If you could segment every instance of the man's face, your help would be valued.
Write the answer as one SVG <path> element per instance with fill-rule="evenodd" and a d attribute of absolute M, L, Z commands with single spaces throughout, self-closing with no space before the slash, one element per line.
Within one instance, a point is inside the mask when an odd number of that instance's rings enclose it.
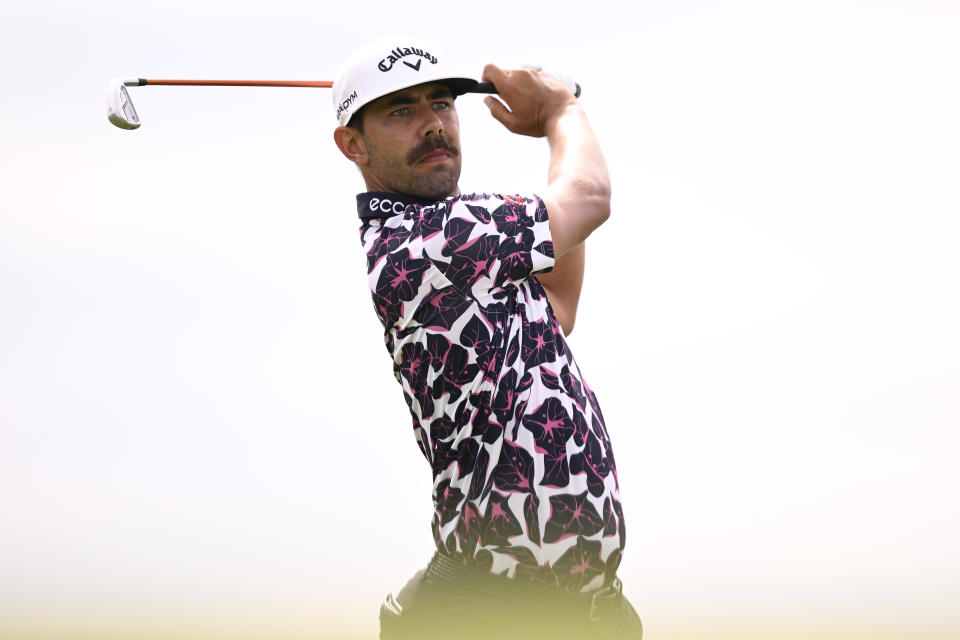
<path fill-rule="evenodd" d="M 461 169 L 459 122 L 451 92 L 444 84 L 430 83 L 398 91 L 383 97 L 365 106 L 363 110 L 363 130 L 362 135 L 368 156 L 368 163 L 362 169 L 370 190 L 382 190 L 438 200 L 459 194 L 458 182 Z"/>

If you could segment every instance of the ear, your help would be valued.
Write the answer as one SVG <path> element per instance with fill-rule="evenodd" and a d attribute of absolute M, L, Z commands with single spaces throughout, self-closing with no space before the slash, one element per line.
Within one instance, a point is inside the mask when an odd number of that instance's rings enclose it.
<path fill-rule="evenodd" d="M 338 126 L 334 132 L 334 140 L 342 154 L 349 160 L 360 166 L 366 165 L 368 159 L 368 155 L 363 135 L 355 129 L 344 126 Z"/>

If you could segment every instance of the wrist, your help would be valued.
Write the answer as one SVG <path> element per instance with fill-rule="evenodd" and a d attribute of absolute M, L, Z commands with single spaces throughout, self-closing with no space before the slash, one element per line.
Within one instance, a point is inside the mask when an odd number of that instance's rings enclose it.
<path fill-rule="evenodd" d="M 563 126 L 563 122 L 571 118 L 585 118 L 585 113 L 581 105 L 575 100 L 564 104 L 555 110 L 544 122 L 543 130 L 546 137 L 550 138 L 557 134 Z"/>

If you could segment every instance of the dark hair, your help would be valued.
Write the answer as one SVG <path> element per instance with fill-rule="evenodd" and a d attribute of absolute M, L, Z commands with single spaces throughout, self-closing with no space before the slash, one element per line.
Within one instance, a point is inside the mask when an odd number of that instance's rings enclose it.
<path fill-rule="evenodd" d="M 357 112 L 352 115 L 346 126 L 352 128 L 356 129 L 359 133 L 363 134 L 363 108 L 361 107 Z"/>

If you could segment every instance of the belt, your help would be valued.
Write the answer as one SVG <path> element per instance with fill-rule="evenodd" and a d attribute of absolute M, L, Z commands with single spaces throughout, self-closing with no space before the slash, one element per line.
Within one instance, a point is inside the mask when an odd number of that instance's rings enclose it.
<path fill-rule="evenodd" d="M 543 585 L 497 575 L 476 567 L 462 563 L 438 552 L 429 563 L 424 577 L 427 581 L 512 604 L 527 607 L 541 607 L 569 613 L 576 617 L 585 616 L 590 622 L 596 622 L 613 612 L 622 599 L 622 584 L 617 577 L 610 584 L 596 591 L 585 593 L 575 593 L 559 591 Z"/>

